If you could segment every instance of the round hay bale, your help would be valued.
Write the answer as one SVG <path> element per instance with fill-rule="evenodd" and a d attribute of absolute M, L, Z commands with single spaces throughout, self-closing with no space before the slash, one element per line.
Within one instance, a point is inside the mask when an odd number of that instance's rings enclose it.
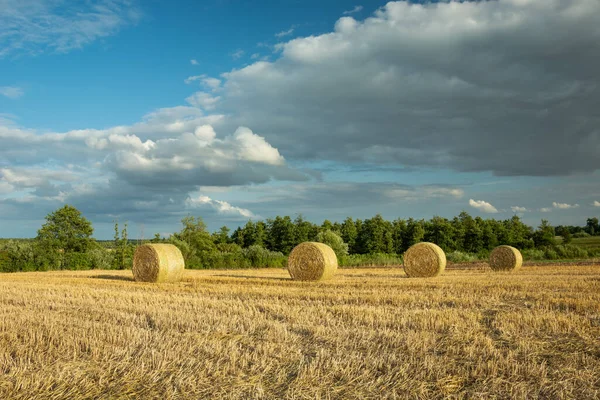
<path fill-rule="evenodd" d="M 492 270 L 497 271 L 515 271 L 519 269 L 522 265 L 523 261 L 522 255 L 519 250 L 513 247 L 506 245 L 496 247 L 490 254 L 489 264 Z"/>
<path fill-rule="evenodd" d="M 404 254 L 404 267 L 406 274 L 410 277 L 433 277 L 439 275 L 445 270 L 446 264 L 446 257 L 444 252 L 440 247 L 433 243 L 425 242 L 421 242 L 410 247 Z"/>
<path fill-rule="evenodd" d="M 171 244 L 146 244 L 137 247 L 134 256 L 132 269 L 135 281 L 160 283 L 163 282 L 176 282 L 181 280 L 185 266 L 184 260 L 181 251 L 175 246 Z"/>
<path fill-rule="evenodd" d="M 338 263 L 336 255 L 332 248 L 325 244 L 316 242 L 305 242 L 296 246 L 289 255 L 287 263 L 287 268 L 293 280 L 314 281 L 329 279 L 334 275 L 338 267 Z"/>

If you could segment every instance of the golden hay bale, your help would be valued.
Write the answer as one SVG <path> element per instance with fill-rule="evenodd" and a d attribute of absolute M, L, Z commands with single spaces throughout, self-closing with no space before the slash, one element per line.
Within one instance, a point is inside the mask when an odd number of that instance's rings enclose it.
<path fill-rule="evenodd" d="M 522 266 L 523 260 L 522 256 L 519 250 L 513 247 L 505 245 L 496 247 L 490 254 L 489 264 L 492 270 L 497 271 L 513 271 L 517 270 Z"/>
<path fill-rule="evenodd" d="M 444 252 L 440 247 L 433 243 L 425 242 L 421 242 L 410 247 L 404 254 L 404 267 L 406 274 L 410 277 L 433 277 L 439 275 L 445 270 L 446 264 L 446 257 Z"/>
<path fill-rule="evenodd" d="M 181 251 L 175 246 L 171 244 L 146 244 L 137 247 L 134 255 L 132 272 L 136 281 L 160 283 L 161 282 L 176 282 L 181 280 L 185 266 L 184 260 Z"/>
<path fill-rule="evenodd" d="M 287 267 L 291 277 L 295 280 L 314 281 L 322 280 L 331 278 L 335 273 L 338 267 L 338 263 L 336 255 L 332 248 L 325 244 L 316 242 L 305 242 L 296 246 L 289 255 L 287 263 Z"/>

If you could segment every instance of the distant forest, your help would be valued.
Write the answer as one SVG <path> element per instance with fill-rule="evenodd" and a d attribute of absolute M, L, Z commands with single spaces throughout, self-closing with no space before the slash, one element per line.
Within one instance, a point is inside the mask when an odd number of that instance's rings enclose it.
<path fill-rule="evenodd" d="M 436 243 L 445 251 L 450 261 L 459 262 L 486 259 L 492 249 L 500 244 L 510 245 L 520 249 L 526 259 L 579 259 L 600 256 L 600 248 L 585 248 L 568 245 L 573 239 L 600 235 L 597 217 L 588 218 L 585 226 L 552 226 L 544 219 L 535 229 L 523 223 L 518 216 L 503 220 L 474 218 L 465 211 L 452 219 L 436 216 L 429 220 L 403 219 L 387 220 L 378 214 L 369 219 L 355 219 L 348 217 L 342 222 L 325 221 L 320 225 L 310 222 L 300 215 L 293 219 L 289 216 L 280 216 L 262 221 L 250 221 L 232 231 L 226 225 L 215 232 L 210 233 L 201 217 L 188 216 L 182 219 L 182 229 L 165 239 L 158 234 L 151 240 L 137 241 L 128 239 L 127 224 L 120 227 L 115 222 L 115 235 L 113 241 L 95 241 L 92 224 L 74 207 L 67 205 L 48 215 L 36 238 L 29 240 L 0 240 L 0 270 L 5 272 L 68 269 L 125 269 L 131 267 L 135 247 L 143 242 L 167 242 L 175 245 L 181 250 L 188 268 L 236 268 L 283 267 L 290 252 L 297 244 L 307 241 L 316 241 L 328 244 L 335 251 L 341 266 L 387 265 L 401 265 L 403 253 L 412 245 L 424 241 Z"/>

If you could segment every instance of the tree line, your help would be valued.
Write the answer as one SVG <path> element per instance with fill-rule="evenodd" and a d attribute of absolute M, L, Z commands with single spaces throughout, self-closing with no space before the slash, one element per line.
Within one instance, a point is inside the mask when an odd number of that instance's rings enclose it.
<path fill-rule="evenodd" d="M 543 258 L 585 257 L 581 249 L 557 246 L 555 235 L 563 236 L 561 245 L 568 245 L 573 237 L 600 234 L 597 218 L 588 218 L 585 227 L 565 226 L 553 227 L 544 219 L 536 229 L 526 225 L 517 215 L 505 220 L 485 219 L 463 212 L 451 219 L 436 216 L 428 220 L 411 218 L 387 220 L 378 214 L 368 219 L 354 219 L 350 217 L 341 222 L 322 221 L 321 225 L 308 221 L 301 214 L 295 217 L 279 216 L 262 221 L 250 221 L 232 231 L 226 225 L 215 232 L 210 233 L 201 217 L 188 216 L 182 219 L 181 230 L 164 239 L 158 234 L 150 241 L 172 243 L 181 250 L 188 268 L 283 267 L 287 256 L 297 244 L 307 241 L 318 241 L 331 245 L 343 265 L 399 264 L 403 253 L 414 244 L 423 241 L 437 243 L 450 257 L 462 254 L 470 254 L 483 259 L 499 244 L 507 244 Z M 103 245 L 93 239 L 93 225 L 74 207 L 67 205 L 48 215 L 33 241 L 10 241 L 0 244 L 0 271 L 15 271 L 65 269 L 130 269 L 136 243 L 128 239 L 127 224 L 120 228 L 115 221 L 115 236 L 109 246 Z"/>

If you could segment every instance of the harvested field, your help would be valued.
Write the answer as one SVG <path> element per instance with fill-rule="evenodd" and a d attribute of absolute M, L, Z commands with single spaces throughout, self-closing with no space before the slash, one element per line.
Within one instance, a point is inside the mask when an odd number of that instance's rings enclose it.
<path fill-rule="evenodd" d="M 511 274 L 480 270 L 448 270 L 440 277 L 407 279 L 401 268 L 340 269 L 332 280 L 317 283 L 292 281 L 285 269 L 238 271 L 186 271 L 182 283 L 152 284 L 133 282 L 131 271 L 48 272 L 0 274 L 0 399 L 83 398 L 133 399 L 138 398 L 221 398 L 244 399 L 314 398 L 367 399 L 392 398 L 600 398 L 600 266 L 525 267 Z"/>

